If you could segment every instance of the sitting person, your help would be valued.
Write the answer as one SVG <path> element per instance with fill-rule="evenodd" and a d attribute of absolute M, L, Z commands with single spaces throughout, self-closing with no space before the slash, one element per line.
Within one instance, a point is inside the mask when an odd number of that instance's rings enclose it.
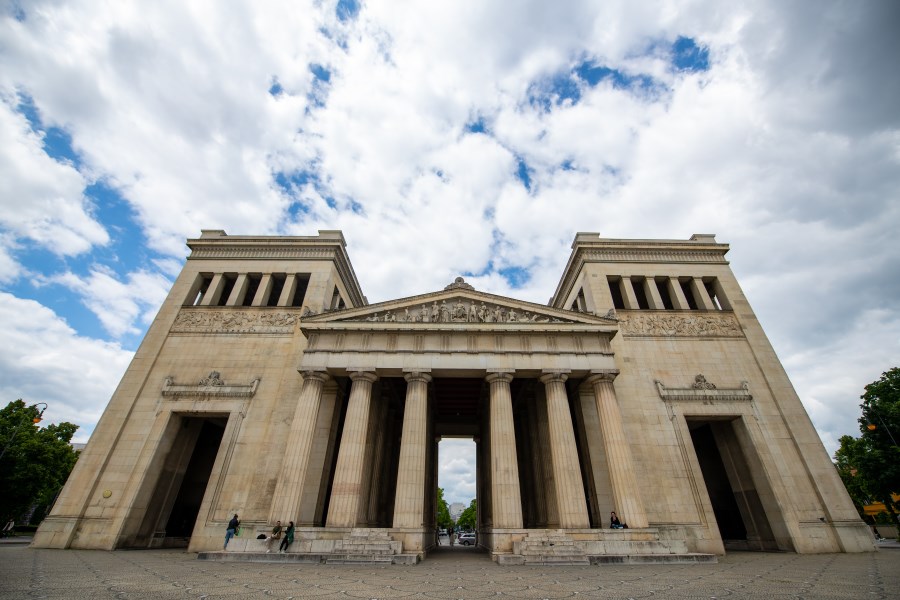
<path fill-rule="evenodd" d="M 622 524 L 614 511 L 610 512 L 610 529 L 622 529 L 627 528 L 627 524 Z"/>

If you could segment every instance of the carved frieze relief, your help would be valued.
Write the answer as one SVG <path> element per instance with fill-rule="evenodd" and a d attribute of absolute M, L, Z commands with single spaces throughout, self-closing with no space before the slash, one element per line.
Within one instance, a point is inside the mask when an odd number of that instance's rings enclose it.
<path fill-rule="evenodd" d="M 743 333 L 737 320 L 733 314 L 729 313 L 675 314 L 665 311 L 648 312 L 644 311 L 620 311 L 618 315 L 620 326 L 620 330 L 626 337 L 649 336 L 684 337 L 742 337 Z"/>
<path fill-rule="evenodd" d="M 179 312 L 171 328 L 172 333 L 291 333 L 298 319 L 297 312 L 267 309 L 261 310 L 207 309 L 188 307 Z"/>
<path fill-rule="evenodd" d="M 205 397 L 252 397 L 256 391 L 261 378 L 255 378 L 248 384 L 229 384 L 222 379 L 219 371 L 211 371 L 208 376 L 200 379 L 198 384 L 176 384 L 173 377 L 165 377 L 162 393 L 163 397 L 184 397 L 188 396 Z"/>

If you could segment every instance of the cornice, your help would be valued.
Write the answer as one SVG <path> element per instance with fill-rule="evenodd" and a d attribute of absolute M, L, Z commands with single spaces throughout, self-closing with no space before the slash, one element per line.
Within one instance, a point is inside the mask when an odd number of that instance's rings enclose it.
<path fill-rule="evenodd" d="M 178 397 L 191 396 L 207 398 L 214 397 L 244 397 L 249 398 L 255 395 L 260 379 L 256 378 L 246 385 L 234 384 L 230 385 L 221 379 L 220 372 L 212 371 L 207 377 L 202 379 L 196 385 L 184 384 L 175 384 L 173 377 L 166 377 L 161 392 L 164 397 Z"/>
<path fill-rule="evenodd" d="M 654 381 L 661 399 L 666 402 L 689 401 L 700 401 L 706 403 L 714 403 L 715 401 L 748 402 L 753 399 L 748 382 L 742 381 L 739 388 L 719 389 L 715 384 L 708 382 L 702 374 L 698 374 L 690 388 L 668 388 L 659 380 Z"/>

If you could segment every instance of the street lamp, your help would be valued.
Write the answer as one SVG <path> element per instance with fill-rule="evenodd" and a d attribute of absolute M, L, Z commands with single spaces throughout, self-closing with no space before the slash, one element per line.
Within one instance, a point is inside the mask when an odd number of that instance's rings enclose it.
<path fill-rule="evenodd" d="M 36 409 L 40 406 L 44 406 L 32 420 L 33 424 L 39 423 L 42 419 L 44 411 L 49 407 L 45 402 L 40 402 L 31 406 L 32 409 Z M 12 434 L 0 454 L 0 460 L 4 456 L 7 450 L 16 436 L 18 431 L 24 423 L 20 422 L 15 428 Z"/>
<path fill-rule="evenodd" d="M 888 434 L 894 446 L 897 446 L 897 443 L 893 436 L 892 432 L 886 425 L 883 420 L 878 414 L 873 412 L 874 416 L 878 419 L 882 426 Z M 874 431 L 878 428 L 876 424 L 872 423 L 868 423 L 866 427 L 870 431 Z"/>

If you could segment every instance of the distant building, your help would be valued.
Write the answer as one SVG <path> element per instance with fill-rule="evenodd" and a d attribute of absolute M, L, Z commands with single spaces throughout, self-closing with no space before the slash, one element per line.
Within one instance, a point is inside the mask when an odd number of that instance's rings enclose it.
<path fill-rule="evenodd" d="M 466 505 L 459 502 L 455 502 L 451 504 L 448 507 L 451 518 L 455 521 L 458 520 L 463 511 L 466 509 Z"/>
<path fill-rule="evenodd" d="M 352 556 L 355 548 L 392 554 L 394 562 L 416 562 L 434 545 L 438 440 L 443 436 L 470 437 L 476 442 L 478 543 L 498 562 L 588 562 L 602 555 L 653 555 L 674 561 L 693 560 L 687 553 L 722 554 L 733 548 L 807 553 L 872 551 L 875 547 L 788 378 L 726 260 L 729 247 L 702 233 L 685 240 L 620 240 L 580 232 L 548 306 L 476 290 L 460 278 L 439 290 L 370 305 L 363 294 L 339 231 L 307 237 L 228 236 L 222 231 L 206 231 L 187 243 L 192 251 L 33 545 L 48 548 L 142 548 L 186 545 L 192 551 L 220 551 L 228 518 L 239 512 L 244 533 L 229 544 L 229 551 L 263 551 L 255 538 L 277 520 L 299 523 L 293 551 L 320 558 Z M 611 510 L 630 528 L 610 530 Z M 407 260 L 416 261 L 416 247 L 409 247 Z"/>

